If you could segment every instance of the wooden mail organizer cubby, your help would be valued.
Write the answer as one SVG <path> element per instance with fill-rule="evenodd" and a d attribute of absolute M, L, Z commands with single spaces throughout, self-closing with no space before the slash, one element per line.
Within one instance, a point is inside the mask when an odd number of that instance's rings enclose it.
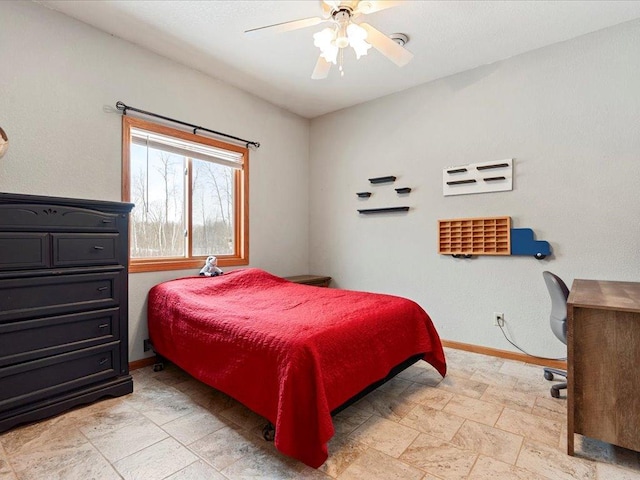
<path fill-rule="evenodd" d="M 439 242 L 438 253 L 450 255 L 511 255 L 511 241 L 510 237 L 511 225 L 511 217 L 487 217 L 439 220 Z"/>

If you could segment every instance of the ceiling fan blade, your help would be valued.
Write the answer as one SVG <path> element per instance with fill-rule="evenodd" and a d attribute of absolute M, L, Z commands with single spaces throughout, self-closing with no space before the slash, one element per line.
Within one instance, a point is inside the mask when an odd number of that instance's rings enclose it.
<path fill-rule="evenodd" d="M 337 8 L 339 8 L 341 1 L 339 0 L 322 0 L 321 3 L 322 5 L 332 9 Z"/>
<path fill-rule="evenodd" d="M 320 17 L 312 17 L 308 18 L 280 23 L 247 30 L 243 33 L 253 35 L 265 33 L 280 33 L 293 30 L 314 26 L 326 21 L 327 20 Z"/>
<path fill-rule="evenodd" d="M 324 57 L 320 56 L 319 57 L 311 77 L 313 79 L 323 79 L 327 77 L 329 73 L 332 64 L 324 59 Z"/>
<path fill-rule="evenodd" d="M 323 10 L 330 12 L 333 10 L 335 10 L 346 7 L 350 8 L 351 10 L 355 10 L 360 0 L 321 0 L 320 2 L 322 6 Z"/>
<path fill-rule="evenodd" d="M 360 0 L 355 10 L 354 9 L 354 14 L 368 14 L 377 12 L 386 9 L 398 6 L 404 2 L 397 0 Z"/>
<path fill-rule="evenodd" d="M 367 36 L 366 41 L 372 45 L 377 50 L 396 64 L 401 67 L 407 64 L 413 58 L 413 54 L 401 46 L 378 30 L 366 23 L 360 23 L 359 25 L 367 31 Z"/>

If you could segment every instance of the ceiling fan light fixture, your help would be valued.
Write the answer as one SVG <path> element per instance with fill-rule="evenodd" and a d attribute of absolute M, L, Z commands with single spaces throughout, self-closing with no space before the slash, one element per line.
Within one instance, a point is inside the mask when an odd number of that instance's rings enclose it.
<path fill-rule="evenodd" d="M 332 14 L 332 17 L 336 23 L 336 33 L 335 42 L 338 48 L 346 48 L 349 44 L 349 39 L 347 31 L 347 27 L 350 25 L 351 9 L 343 8 L 336 11 Z"/>
<path fill-rule="evenodd" d="M 340 49 L 336 46 L 335 39 L 335 30 L 328 27 L 314 34 L 314 45 L 320 49 L 322 57 L 327 61 L 336 64 L 338 51 Z"/>
<path fill-rule="evenodd" d="M 330 45 L 334 38 L 334 30 L 330 28 L 326 28 L 318 32 L 313 35 L 314 41 L 314 45 L 322 50 L 328 45 Z"/>
<path fill-rule="evenodd" d="M 360 59 L 361 56 L 369 54 L 368 53 L 368 51 L 371 47 L 371 45 L 363 41 L 360 42 L 356 43 L 353 43 L 352 41 L 351 45 L 354 50 L 356 54 L 356 59 Z"/>
<path fill-rule="evenodd" d="M 360 40 L 364 41 L 367 37 L 367 33 L 365 29 L 354 23 L 350 23 L 346 29 L 349 40 L 352 41 L 356 40 L 356 41 Z"/>
<path fill-rule="evenodd" d="M 336 36 L 335 43 L 338 48 L 345 48 L 349 46 L 350 40 L 348 35 L 347 30 L 344 24 L 343 24 L 338 27 Z"/>
<path fill-rule="evenodd" d="M 336 46 L 332 45 L 330 45 L 321 55 L 326 61 L 335 64 L 337 63 L 337 59 L 339 50 Z"/>
<path fill-rule="evenodd" d="M 365 41 L 368 35 L 367 31 L 359 25 L 351 22 L 351 10 L 347 8 L 343 8 L 333 13 L 335 25 L 333 28 L 326 28 L 319 32 L 313 35 L 314 39 L 314 45 L 320 49 L 322 58 L 329 62 L 336 64 L 339 58 L 341 76 L 344 75 L 342 67 L 343 57 L 343 49 L 350 46 L 354 49 L 357 59 L 367 54 L 372 45 Z"/>
<path fill-rule="evenodd" d="M 371 45 L 365 41 L 367 37 L 367 33 L 365 29 L 354 23 L 350 23 L 347 29 L 349 43 L 354 50 L 358 59 L 363 55 L 367 55 L 368 51 L 371 47 Z"/>

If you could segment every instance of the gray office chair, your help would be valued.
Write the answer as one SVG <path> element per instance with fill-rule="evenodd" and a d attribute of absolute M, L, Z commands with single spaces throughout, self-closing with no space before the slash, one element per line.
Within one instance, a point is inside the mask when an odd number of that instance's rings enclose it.
<path fill-rule="evenodd" d="M 569 290 L 566 285 L 559 277 L 548 271 L 544 271 L 543 276 L 552 301 L 552 305 L 550 317 L 550 325 L 552 330 L 556 337 L 566 345 L 567 343 L 567 299 L 569 295 Z M 567 378 L 567 371 L 552 368 L 544 367 L 544 378 L 548 380 L 553 380 L 555 375 Z M 555 398 L 559 398 L 561 389 L 566 389 L 567 385 L 566 381 L 563 383 L 556 384 L 551 387 L 551 396 Z"/>

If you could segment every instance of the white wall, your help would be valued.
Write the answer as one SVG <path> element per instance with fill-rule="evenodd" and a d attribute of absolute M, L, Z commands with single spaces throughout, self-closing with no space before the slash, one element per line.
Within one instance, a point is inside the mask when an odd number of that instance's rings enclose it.
<path fill-rule="evenodd" d="M 574 278 L 640 281 L 640 22 L 636 21 L 443 79 L 407 91 L 315 119 L 311 125 L 310 265 L 313 272 L 331 275 L 339 287 L 397 294 L 417 300 L 430 314 L 443 339 L 514 351 L 492 324 L 492 312 L 504 312 L 508 329 L 518 344 L 539 355 L 564 356 L 565 348 L 551 333 L 548 323 L 550 303 L 540 272 L 551 269 L 570 285 Z M 540 239 L 550 241 L 555 255 L 541 262 L 531 257 L 478 257 L 466 260 L 437 255 L 437 219 L 450 218 L 511 215 L 514 227 L 531 227 Z M 443 198 L 441 184 L 443 167 L 514 157 L 514 191 Z M 369 186 L 368 177 L 397 175 L 396 187 L 408 186 L 414 189 L 406 199 L 399 199 L 391 186 Z M 359 216 L 355 209 L 404 205 L 413 207 L 406 215 Z M 371 199 L 358 201 L 355 192 L 373 191 Z"/>
<path fill-rule="evenodd" d="M 405 295 L 419 302 L 430 313 L 443 338 L 511 350 L 491 321 L 493 311 L 504 311 L 510 332 L 521 345 L 540 355 L 562 356 L 565 350 L 548 329 L 549 303 L 540 272 L 548 268 L 570 283 L 575 278 L 640 280 L 640 188 L 640 135 L 637 130 L 640 107 L 640 22 L 633 22 L 458 75 L 313 120 L 310 136 L 308 122 L 228 85 L 31 2 L 0 2 L 0 125 L 10 136 L 10 150 L 0 162 L 0 191 L 109 200 L 120 200 L 121 165 L 120 114 L 103 110 L 118 101 L 261 142 L 263 147 L 251 154 L 250 180 L 251 264 L 284 275 L 312 272 L 332 275 L 337 286 Z M 542 262 L 528 257 L 481 257 L 462 261 L 437 254 L 436 219 L 510 214 L 515 227 L 531 227 L 539 238 L 550 241 L 556 255 Z M 515 157 L 515 179 L 513 192 L 443 198 L 440 172 L 446 166 L 508 158 Z M 142 358 L 142 339 L 146 337 L 146 294 L 151 285 L 193 271 L 130 274 L 130 358 Z M 366 178 L 391 174 L 399 176 L 395 186 L 410 186 L 415 190 L 405 199 L 398 198 L 390 187 L 370 187 Z M 413 208 L 407 215 L 359 217 L 356 208 L 406 204 Z M 359 201 L 354 193 L 366 189 L 375 193 L 368 201 Z"/>
<path fill-rule="evenodd" d="M 309 125 L 308 121 L 200 73 L 31 2 L 0 2 L 0 126 L 7 132 L 10 142 L 8 153 L 0 161 L 0 191 L 116 201 L 121 199 L 121 115 L 113 112 L 117 100 L 136 107 L 260 142 L 263 146 L 250 154 L 250 264 L 281 275 L 308 273 L 308 222 Z M 143 357 L 142 341 L 146 336 L 146 297 L 149 288 L 160 281 L 197 272 L 179 271 L 130 275 L 130 361 Z"/>

